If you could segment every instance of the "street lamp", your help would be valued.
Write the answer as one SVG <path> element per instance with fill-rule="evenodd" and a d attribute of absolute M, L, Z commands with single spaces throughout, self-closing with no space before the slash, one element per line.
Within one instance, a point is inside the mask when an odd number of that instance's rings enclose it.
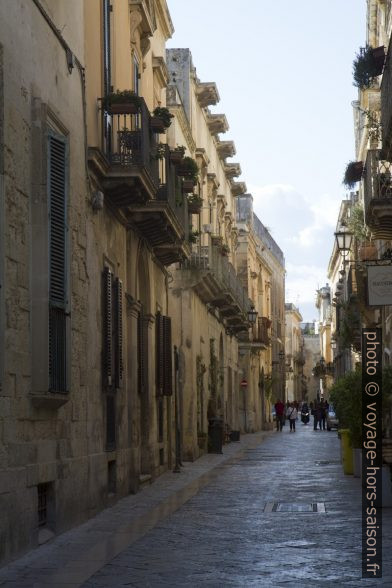
<path fill-rule="evenodd" d="M 253 325 L 254 324 L 256 323 L 258 313 L 255 309 L 254 306 L 251 306 L 251 307 L 247 314 L 248 320 L 249 323 Z"/>
<path fill-rule="evenodd" d="M 340 231 L 334 232 L 337 248 L 344 258 L 351 248 L 353 237 L 353 233 L 347 230 L 343 225 Z"/>

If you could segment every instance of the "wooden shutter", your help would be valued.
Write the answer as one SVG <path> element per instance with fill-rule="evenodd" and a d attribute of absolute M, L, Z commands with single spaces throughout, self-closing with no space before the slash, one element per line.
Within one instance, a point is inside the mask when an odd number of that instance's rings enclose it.
<path fill-rule="evenodd" d="M 144 393 L 147 388 L 148 384 L 148 350 L 147 346 L 148 338 L 147 323 L 144 315 L 143 310 L 139 312 L 138 319 L 138 390 L 140 394 Z"/>
<path fill-rule="evenodd" d="M 163 315 L 163 337 L 164 359 L 164 374 L 163 391 L 164 395 L 171 395 L 173 391 L 172 364 L 172 355 L 171 332 L 171 318 Z"/>
<path fill-rule="evenodd" d="M 122 294 L 123 290 L 121 281 L 117 278 L 115 281 L 114 295 L 115 333 L 114 331 L 115 345 L 115 387 L 120 388 L 122 383 L 123 369 L 123 328 L 122 324 L 123 320 Z"/>
<path fill-rule="evenodd" d="M 157 396 L 162 396 L 164 392 L 164 371 L 165 367 L 164 362 L 164 331 L 163 324 L 164 322 L 163 317 L 159 312 L 156 316 L 156 390 Z"/>
<path fill-rule="evenodd" d="M 103 58 L 104 80 L 104 88 L 105 96 L 111 92 L 111 12 L 112 8 L 109 0 L 103 0 Z"/>
<path fill-rule="evenodd" d="M 49 222 L 49 354 L 49 389 L 54 392 L 67 392 L 67 331 L 66 326 L 67 315 L 66 311 L 67 299 L 67 175 L 68 158 L 66 138 L 50 132 L 48 136 L 48 200 Z"/>
<path fill-rule="evenodd" d="M 103 369 L 104 385 L 108 387 L 112 386 L 113 380 L 113 322 L 112 301 L 113 275 L 111 270 L 106 266 L 103 273 Z"/>

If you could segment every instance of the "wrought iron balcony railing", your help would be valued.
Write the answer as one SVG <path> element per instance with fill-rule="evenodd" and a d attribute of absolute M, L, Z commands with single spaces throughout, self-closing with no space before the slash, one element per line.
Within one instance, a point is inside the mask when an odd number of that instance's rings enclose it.
<path fill-rule="evenodd" d="M 192 271 L 193 276 L 189 283 L 198 293 L 204 302 L 211 304 L 217 307 L 223 317 L 227 319 L 228 324 L 235 330 L 245 330 L 249 327 L 247 315 L 251 307 L 251 302 L 234 268 L 226 256 L 222 254 L 218 246 L 214 244 L 211 235 L 206 235 L 208 239 L 208 245 L 200 246 L 192 253 L 190 258 L 183 263 L 180 269 Z"/>
<path fill-rule="evenodd" d="M 382 159 L 380 150 L 368 150 L 364 175 L 364 208 L 365 222 L 372 230 L 373 238 L 387 239 L 392 237 L 392 165 L 389 161 Z"/>
<path fill-rule="evenodd" d="M 254 330 L 253 341 L 263 344 L 266 346 L 270 346 L 270 334 L 269 330 L 271 325 L 271 320 L 266 317 L 258 317 Z"/>
<path fill-rule="evenodd" d="M 390 42 L 387 54 L 385 61 L 383 74 L 381 84 L 381 117 L 383 150 L 386 152 L 388 159 L 391 159 L 392 151 L 392 42 Z"/>

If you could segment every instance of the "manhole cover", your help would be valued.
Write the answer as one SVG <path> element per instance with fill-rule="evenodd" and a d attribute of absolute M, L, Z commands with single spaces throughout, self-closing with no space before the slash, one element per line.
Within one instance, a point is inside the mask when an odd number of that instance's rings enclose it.
<path fill-rule="evenodd" d="M 326 512 L 325 503 L 321 502 L 311 503 L 293 503 L 271 502 L 267 502 L 264 508 L 264 512 Z"/>

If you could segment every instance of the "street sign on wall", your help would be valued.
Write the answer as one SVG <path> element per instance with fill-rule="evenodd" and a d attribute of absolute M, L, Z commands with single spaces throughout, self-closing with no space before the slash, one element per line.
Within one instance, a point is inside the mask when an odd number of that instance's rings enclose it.
<path fill-rule="evenodd" d="M 368 306 L 377 306 L 392 305 L 392 266 L 370 265 L 367 266 L 368 288 Z"/>

